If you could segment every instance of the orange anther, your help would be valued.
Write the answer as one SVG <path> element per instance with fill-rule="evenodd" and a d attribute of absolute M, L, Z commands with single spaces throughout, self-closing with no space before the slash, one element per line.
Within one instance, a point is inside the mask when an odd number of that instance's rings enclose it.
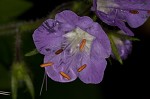
<path fill-rule="evenodd" d="M 63 53 L 63 49 L 60 49 L 56 51 L 55 54 L 57 55 L 61 53 L 62 51 Z"/>
<path fill-rule="evenodd" d="M 61 71 L 60 73 L 63 77 L 68 79 L 69 81 L 71 79 L 67 74 Z"/>
<path fill-rule="evenodd" d="M 79 48 L 81 52 L 84 48 L 86 44 L 86 39 L 83 39 L 80 44 L 80 47 Z"/>
<path fill-rule="evenodd" d="M 140 12 L 136 10 L 130 10 L 129 12 L 133 14 L 138 14 Z"/>
<path fill-rule="evenodd" d="M 147 13 L 150 14 L 150 10 L 148 10 Z"/>
<path fill-rule="evenodd" d="M 86 68 L 87 65 L 85 64 L 83 65 L 76 71 L 80 72 L 85 68 Z"/>
<path fill-rule="evenodd" d="M 55 63 L 51 62 L 48 62 L 48 63 L 41 64 L 40 67 L 44 67 L 51 66 Z"/>

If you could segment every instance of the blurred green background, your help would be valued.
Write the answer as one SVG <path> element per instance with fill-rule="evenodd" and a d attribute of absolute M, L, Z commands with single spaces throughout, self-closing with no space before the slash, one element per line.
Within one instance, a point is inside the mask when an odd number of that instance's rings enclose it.
<path fill-rule="evenodd" d="M 41 97 L 39 94 L 42 82 L 44 73 L 44 69 L 39 66 L 43 61 L 43 55 L 38 54 L 30 57 L 25 57 L 24 55 L 29 52 L 35 48 L 32 37 L 33 30 L 28 29 L 21 34 L 21 51 L 22 59 L 25 63 L 29 71 L 29 75 L 30 75 L 33 82 L 35 94 L 35 99 L 111 99 L 109 98 L 118 99 L 125 99 L 138 97 L 142 99 L 150 99 L 149 91 L 150 91 L 149 85 L 150 81 L 148 80 L 150 73 L 148 68 L 150 64 L 149 62 L 150 50 L 149 46 L 150 38 L 150 18 L 145 24 L 140 27 L 136 29 L 131 29 L 135 34 L 135 36 L 141 40 L 137 42 L 133 42 L 133 48 L 132 52 L 127 60 L 125 60 L 123 65 L 121 65 L 116 61 L 112 59 L 112 65 L 108 64 L 105 73 L 103 81 L 99 84 L 95 85 L 89 84 L 85 84 L 78 79 L 73 82 L 67 83 L 61 83 L 55 82 L 48 78 L 48 83 L 47 81 L 48 87 L 46 92 L 45 88 L 45 84 L 43 90 Z M 15 43 L 16 35 L 14 31 L 14 27 L 16 27 L 26 22 L 33 22 L 37 20 L 42 18 L 46 18 L 56 7 L 71 0 L 0 0 L 0 91 L 11 91 L 11 70 L 15 57 Z M 18 99 L 32 99 L 26 86 L 18 88 Z M 7 96 L 0 95 L 0 99 L 11 99 L 11 95 Z M 82 9 L 77 7 L 78 10 L 84 10 Z M 85 8 L 84 5 L 81 7 Z M 81 0 L 75 0 L 80 1 Z"/>

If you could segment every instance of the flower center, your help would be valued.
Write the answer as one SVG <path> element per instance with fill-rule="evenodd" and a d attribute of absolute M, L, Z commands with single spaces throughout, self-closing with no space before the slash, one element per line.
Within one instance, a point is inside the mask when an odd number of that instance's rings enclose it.
<path fill-rule="evenodd" d="M 86 52 L 86 54 L 90 54 L 91 45 L 93 41 L 96 38 L 85 31 L 81 29 L 78 27 L 72 31 L 65 34 L 62 36 L 66 39 L 62 42 L 60 43 L 62 43 L 61 48 L 56 50 L 54 53 L 55 53 L 54 57 L 60 54 L 66 50 L 70 53 L 68 54 L 71 54 L 71 56 L 76 55 L 76 53 L 81 52 Z M 70 65 L 64 67 L 63 66 L 64 70 L 59 72 L 60 75 L 64 78 L 68 80 L 71 80 L 71 76 L 69 75 L 68 74 L 69 69 Z M 77 70 L 77 72 L 80 72 L 84 70 L 87 66 L 87 64 L 84 64 L 80 66 Z M 52 66 L 56 63 L 50 62 L 45 63 L 40 65 L 42 67 Z M 73 58 L 69 61 L 73 61 L 71 60 L 75 58 Z M 62 64 L 62 62 L 59 63 Z"/>
<path fill-rule="evenodd" d="M 81 51 L 81 52 L 84 51 L 88 53 L 90 53 L 91 46 L 92 42 L 95 38 L 95 37 L 89 34 L 83 30 L 78 27 L 76 29 L 70 32 L 65 34 L 66 35 L 62 35 L 68 40 L 66 41 L 70 44 L 69 48 L 70 46 L 70 53 L 74 54 L 75 53 Z"/>

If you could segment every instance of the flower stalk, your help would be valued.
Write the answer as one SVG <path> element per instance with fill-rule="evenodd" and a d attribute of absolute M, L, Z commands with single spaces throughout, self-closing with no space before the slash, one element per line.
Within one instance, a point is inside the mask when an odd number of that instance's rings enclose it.
<path fill-rule="evenodd" d="M 12 70 L 11 73 L 12 73 L 11 77 L 12 75 L 11 80 L 11 85 L 12 97 L 13 99 L 17 99 L 17 95 L 18 97 L 17 93 L 19 88 L 22 87 L 23 84 L 24 86 L 23 81 L 27 87 L 27 90 L 28 88 L 30 94 L 31 94 L 32 99 L 34 99 L 34 87 L 31 79 L 29 75 L 28 70 L 25 63 L 24 62 L 22 58 L 21 51 L 21 34 L 20 36 L 19 31 L 17 28 L 16 32 L 16 36 L 15 49 L 15 55 L 14 62 L 12 66 Z"/>

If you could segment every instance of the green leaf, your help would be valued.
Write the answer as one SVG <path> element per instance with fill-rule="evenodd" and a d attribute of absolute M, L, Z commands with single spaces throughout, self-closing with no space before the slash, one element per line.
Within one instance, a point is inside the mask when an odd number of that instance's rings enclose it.
<path fill-rule="evenodd" d="M 25 54 L 25 56 L 31 56 L 35 55 L 39 53 L 36 49 L 33 50 Z"/>
<path fill-rule="evenodd" d="M 20 15 L 25 11 L 29 9 L 32 5 L 33 4 L 26 0 L 0 0 L 0 21 L 1 25 L 3 23 L 9 22 L 13 20 L 15 20 L 16 17 Z"/>

